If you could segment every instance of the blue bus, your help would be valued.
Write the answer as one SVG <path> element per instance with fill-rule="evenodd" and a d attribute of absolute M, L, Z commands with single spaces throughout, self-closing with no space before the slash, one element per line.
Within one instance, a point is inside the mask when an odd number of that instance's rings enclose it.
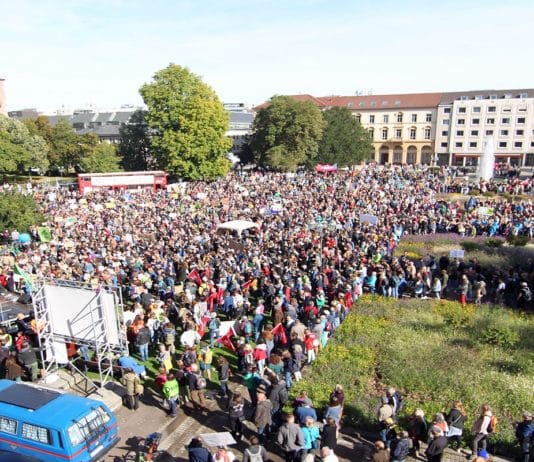
<path fill-rule="evenodd" d="M 11 452 L 14 457 L 26 456 L 28 461 L 43 462 L 69 461 L 74 462 L 91 462 L 99 460 L 119 442 L 118 429 L 116 418 L 106 405 L 98 401 L 33 385 L 7 380 L 0 380 L 0 455 Z"/>

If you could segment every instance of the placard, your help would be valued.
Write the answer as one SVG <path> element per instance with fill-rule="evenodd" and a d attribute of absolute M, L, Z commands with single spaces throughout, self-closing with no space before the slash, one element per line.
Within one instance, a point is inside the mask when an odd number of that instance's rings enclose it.
<path fill-rule="evenodd" d="M 217 433 L 213 433 L 201 434 L 199 436 L 207 446 L 213 447 L 217 447 L 221 446 L 222 447 L 231 445 L 236 444 L 235 440 L 232 436 L 230 432 L 221 432 Z"/>
<path fill-rule="evenodd" d="M 463 259 L 464 257 L 464 250 L 460 249 L 452 249 L 454 250 L 450 250 L 450 257 L 453 258 L 459 258 Z"/>
<path fill-rule="evenodd" d="M 360 214 L 359 219 L 361 224 L 363 224 L 368 223 L 373 225 L 377 225 L 378 221 L 378 219 L 376 216 L 367 214 Z"/>

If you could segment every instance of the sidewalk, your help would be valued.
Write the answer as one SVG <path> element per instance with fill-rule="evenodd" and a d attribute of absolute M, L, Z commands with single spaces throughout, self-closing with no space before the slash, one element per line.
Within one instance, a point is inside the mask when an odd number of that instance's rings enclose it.
<path fill-rule="evenodd" d="M 172 419 L 166 416 L 166 412 L 160 407 L 159 398 L 149 395 L 143 399 L 138 411 L 132 411 L 123 407 L 115 413 L 119 422 L 120 443 L 105 458 L 105 462 L 118 462 L 135 461 L 136 451 L 143 438 L 154 432 L 162 433 L 162 439 L 159 447 L 160 453 L 155 461 L 162 462 L 188 462 L 187 451 L 186 447 L 192 438 L 203 433 L 209 433 L 227 431 L 227 415 L 225 411 L 226 401 L 215 397 L 207 401 L 210 411 L 208 415 L 193 411 L 190 407 L 179 410 L 177 418 Z M 378 436 L 374 434 L 346 427 L 341 431 L 336 452 L 341 462 L 347 462 L 370 461 L 373 453 L 373 442 Z M 468 451 L 460 454 L 448 449 L 442 461 L 447 462 L 467 462 Z M 266 445 L 272 462 L 285 462 L 275 444 L 271 443 Z M 247 445 L 245 441 L 231 447 L 238 460 L 242 460 L 242 454 Z M 232 383 L 231 388 L 248 396 L 246 389 L 243 385 Z M 251 422 L 245 421 L 248 431 L 245 436 L 251 435 L 255 427 Z M 512 460 L 492 457 L 491 460 L 497 462 L 506 462 Z M 425 458 L 416 459 L 409 457 L 407 461 L 426 460 Z M 248 408 L 245 415 L 249 417 L 253 409 Z"/>

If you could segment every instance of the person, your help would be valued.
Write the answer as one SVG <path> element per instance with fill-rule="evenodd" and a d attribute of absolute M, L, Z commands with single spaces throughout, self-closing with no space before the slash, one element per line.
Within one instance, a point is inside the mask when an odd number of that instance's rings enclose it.
<path fill-rule="evenodd" d="M 389 418 L 389 420 L 393 421 L 393 414 L 394 416 L 393 407 L 389 403 L 389 398 L 386 396 L 382 396 L 381 401 L 381 405 L 378 410 L 378 415 L 379 431 L 380 439 L 384 442 L 386 442 L 386 436 L 389 430 L 387 422 Z"/>
<path fill-rule="evenodd" d="M 272 404 L 272 423 L 274 427 L 279 428 L 282 423 L 282 409 L 288 400 L 288 394 L 286 385 L 284 380 L 279 380 L 278 376 L 274 376 L 270 377 L 271 384 L 270 391 L 268 397 Z"/>
<path fill-rule="evenodd" d="M 244 401 L 242 395 L 236 391 L 233 395 L 230 401 L 228 410 L 229 416 L 229 425 L 231 433 L 235 440 L 240 441 L 242 437 L 243 433 L 243 423 L 241 423 L 245 420 L 244 409 Z"/>
<path fill-rule="evenodd" d="M 168 414 L 171 418 L 176 416 L 177 404 L 180 394 L 179 393 L 179 386 L 176 375 L 168 373 L 166 380 L 163 385 L 163 393 L 169 406 L 169 410 Z"/>
<path fill-rule="evenodd" d="M 487 404 L 484 404 L 481 408 L 479 417 L 478 417 L 473 426 L 472 430 L 475 435 L 472 444 L 472 453 L 471 458 L 475 458 L 477 454 L 479 448 L 485 450 L 487 445 L 488 427 L 491 421 L 492 413 L 491 407 Z"/>
<path fill-rule="evenodd" d="M 210 315 L 210 321 L 208 322 L 208 326 L 210 338 L 210 348 L 214 348 L 215 344 L 215 340 L 219 337 L 220 321 L 218 317 L 216 312 L 212 312 Z"/>
<path fill-rule="evenodd" d="M 530 458 L 530 454 L 531 444 L 534 439 L 534 428 L 533 417 L 531 413 L 527 411 L 524 411 L 522 417 L 523 415 L 523 420 L 515 425 L 515 435 L 520 446 L 522 457 L 521 462 L 529 462 Z"/>
<path fill-rule="evenodd" d="M 523 310 L 528 307 L 529 304 L 532 300 L 532 293 L 529 287 L 527 282 L 524 281 L 520 283 L 520 289 L 516 300 L 516 304 L 518 309 Z"/>
<path fill-rule="evenodd" d="M 36 354 L 37 349 L 32 347 L 29 342 L 23 342 L 21 350 L 17 354 L 17 359 L 19 363 L 23 366 L 29 376 L 31 381 L 34 382 L 37 380 L 39 371 L 38 360 Z"/>
<path fill-rule="evenodd" d="M 193 438 L 188 446 L 188 454 L 189 462 L 214 462 L 214 458 L 212 454 L 203 446 L 201 440 L 198 438 Z"/>
<path fill-rule="evenodd" d="M 198 354 L 198 357 L 201 371 L 206 378 L 211 381 L 211 372 L 213 357 L 213 351 L 208 344 L 204 342 L 200 342 L 200 350 Z"/>
<path fill-rule="evenodd" d="M 300 401 L 301 405 L 296 408 L 295 413 L 296 416 L 300 425 L 304 425 L 307 417 L 311 417 L 315 422 L 317 419 L 317 414 L 315 410 L 312 406 L 312 400 L 306 396 Z M 298 400 L 298 396 L 297 398 L 296 402 Z"/>
<path fill-rule="evenodd" d="M 230 376 L 231 371 L 229 363 L 227 359 L 223 356 L 219 356 L 217 359 L 217 369 L 220 385 L 220 396 L 223 398 L 228 398 L 228 383 Z"/>
<path fill-rule="evenodd" d="M 432 421 L 431 428 L 435 426 L 442 430 L 442 433 L 446 436 L 449 430 L 445 417 L 442 412 L 439 412 L 434 415 L 433 423 Z M 429 435 L 429 441 L 433 438 L 432 433 L 430 430 L 428 437 Z"/>
<path fill-rule="evenodd" d="M 390 458 L 389 453 L 386 449 L 385 443 L 383 441 L 379 440 L 374 442 L 374 446 L 375 450 L 372 457 L 372 462 L 389 462 Z"/>
<path fill-rule="evenodd" d="M 132 368 L 127 368 L 123 376 L 121 381 L 125 388 L 125 403 L 129 409 L 133 410 L 137 410 L 139 406 L 139 396 L 142 392 L 142 387 L 139 376 L 136 374 Z"/>
<path fill-rule="evenodd" d="M 22 368 L 18 363 L 16 359 L 16 353 L 12 351 L 9 355 L 4 362 L 5 374 L 5 378 L 11 380 L 21 383 L 24 372 Z"/>
<path fill-rule="evenodd" d="M 446 420 L 449 427 L 449 431 L 447 435 L 451 448 L 456 450 L 457 452 L 461 452 L 461 443 L 465 421 L 466 421 L 466 414 L 465 410 L 461 401 L 457 400 L 453 402 L 452 408 L 448 414 Z"/>
<path fill-rule="evenodd" d="M 287 413 L 283 417 L 284 423 L 280 428 L 277 435 L 277 442 L 284 454 L 285 460 L 287 462 L 297 462 L 300 452 L 304 445 L 304 435 L 302 430 L 299 425 L 295 423 L 295 418 L 293 414 Z"/>
<path fill-rule="evenodd" d="M 409 419 L 408 425 L 408 429 L 409 435 L 412 441 L 412 446 L 414 453 L 415 457 L 417 458 L 421 449 L 420 442 L 426 438 L 427 432 L 427 424 L 425 418 L 425 414 L 423 410 L 417 407 L 412 414 Z"/>
<path fill-rule="evenodd" d="M 390 449 L 391 461 L 394 462 L 405 462 L 405 461 L 409 454 L 411 446 L 411 442 L 407 431 L 402 431 L 399 433 L 399 437 L 391 442 Z"/>
<path fill-rule="evenodd" d="M 268 454 L 266 450 L 260 443 L 259 439 L 255 435 L 251 436 L 249 441 L 250 443 L 248 447 L 244 450 L 242 462 L 266 462 L 268 459 Z"/>
<path fill-rule="evenodd" d="M 328 447 L 334 451 L 337 447 L 337 443 L 338 427 L 333 417 L 328 417 L 322 429 L 321 434 L 321 447 Z"/>
<path fill-rule="evenodd" d="M 257 434 L 259 441 L 264 441 L 267 437 L 269 433 L 270 427 L 272 423 L 272 405 L 271 401 L 267 398 L 264 390 L 261 389 L 257 391 L 257 402 L 254 414 L 253 421 L 257 428 Z"/>
<path fill-rule="evenodd" d="M 443 455 L 443 453 L 448 444 L 448 441 L 442 430 L 438 426 L 433 426 L 431 429 L 432 438 L 425 452 L 428 462 L 441 462 Z"/>
<path fill-rule="evenodd" d="M 151 340 L 151 336 L 149 328 L 145 324 L 144 322 L 141 322 L 140 327 L 135 338 L 135 344 L 141 360 L 143 362 L 147 361 L 149 357 L 149 351 L 148 353 L 149 345 Z"/>
<path fill-rule="evenodd" d="M 315 420 L 310 416 L 306 417 L 304 425 L 302 426 L 302 430 L 304 437 L 303 454 L 315 454 L 316 449 L 320 448 L 320 435 L 319 428 L 315 424 Z"/>
<path fill-rule="evenodd" d="M 233 452 L 229 450 L 224 446 L 218 446 L 217 450 L 213 456 L 214 460 L 214 462 L 233 462 L 237 459 L 236 458 Z"/>
<path fill-rule="evenodd" d="M 339 462 L 339 460 L 332 449 L 327 446 L 325 446 L 321 448 L 321 453 L 320 451 L 321 457 L 321 462 Z"/>
<path fill-rule="evenodd" d="M 189 373 L 187 375 L 188 386 L 193 407 L 196 410 L 207 411 L 206 403 L 205 398 L 205 380 L 200 374 L 198 370 L 198 365 L 195 363 L 191 364 Z"/>
<path fill-rule="evenodd" d="M 337 428 L 340 428 L 341 412 L 341 406 L 338 400 L 335 396 L 331 396 L 329 404 L 326 409 L 324 415 L 325 420 L 330 417 L 333 418 L 336 424 Z"/>

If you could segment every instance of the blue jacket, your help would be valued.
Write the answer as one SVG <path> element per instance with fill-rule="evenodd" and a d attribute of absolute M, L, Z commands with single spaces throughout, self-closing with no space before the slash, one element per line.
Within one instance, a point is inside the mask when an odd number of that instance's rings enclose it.
<path fill-rule="evenodd" d="M 213 456 L 211 454 L 206 448 L 202 447 L 194 447 L 188 449 L 189 462 L 214 462 Z"/>

